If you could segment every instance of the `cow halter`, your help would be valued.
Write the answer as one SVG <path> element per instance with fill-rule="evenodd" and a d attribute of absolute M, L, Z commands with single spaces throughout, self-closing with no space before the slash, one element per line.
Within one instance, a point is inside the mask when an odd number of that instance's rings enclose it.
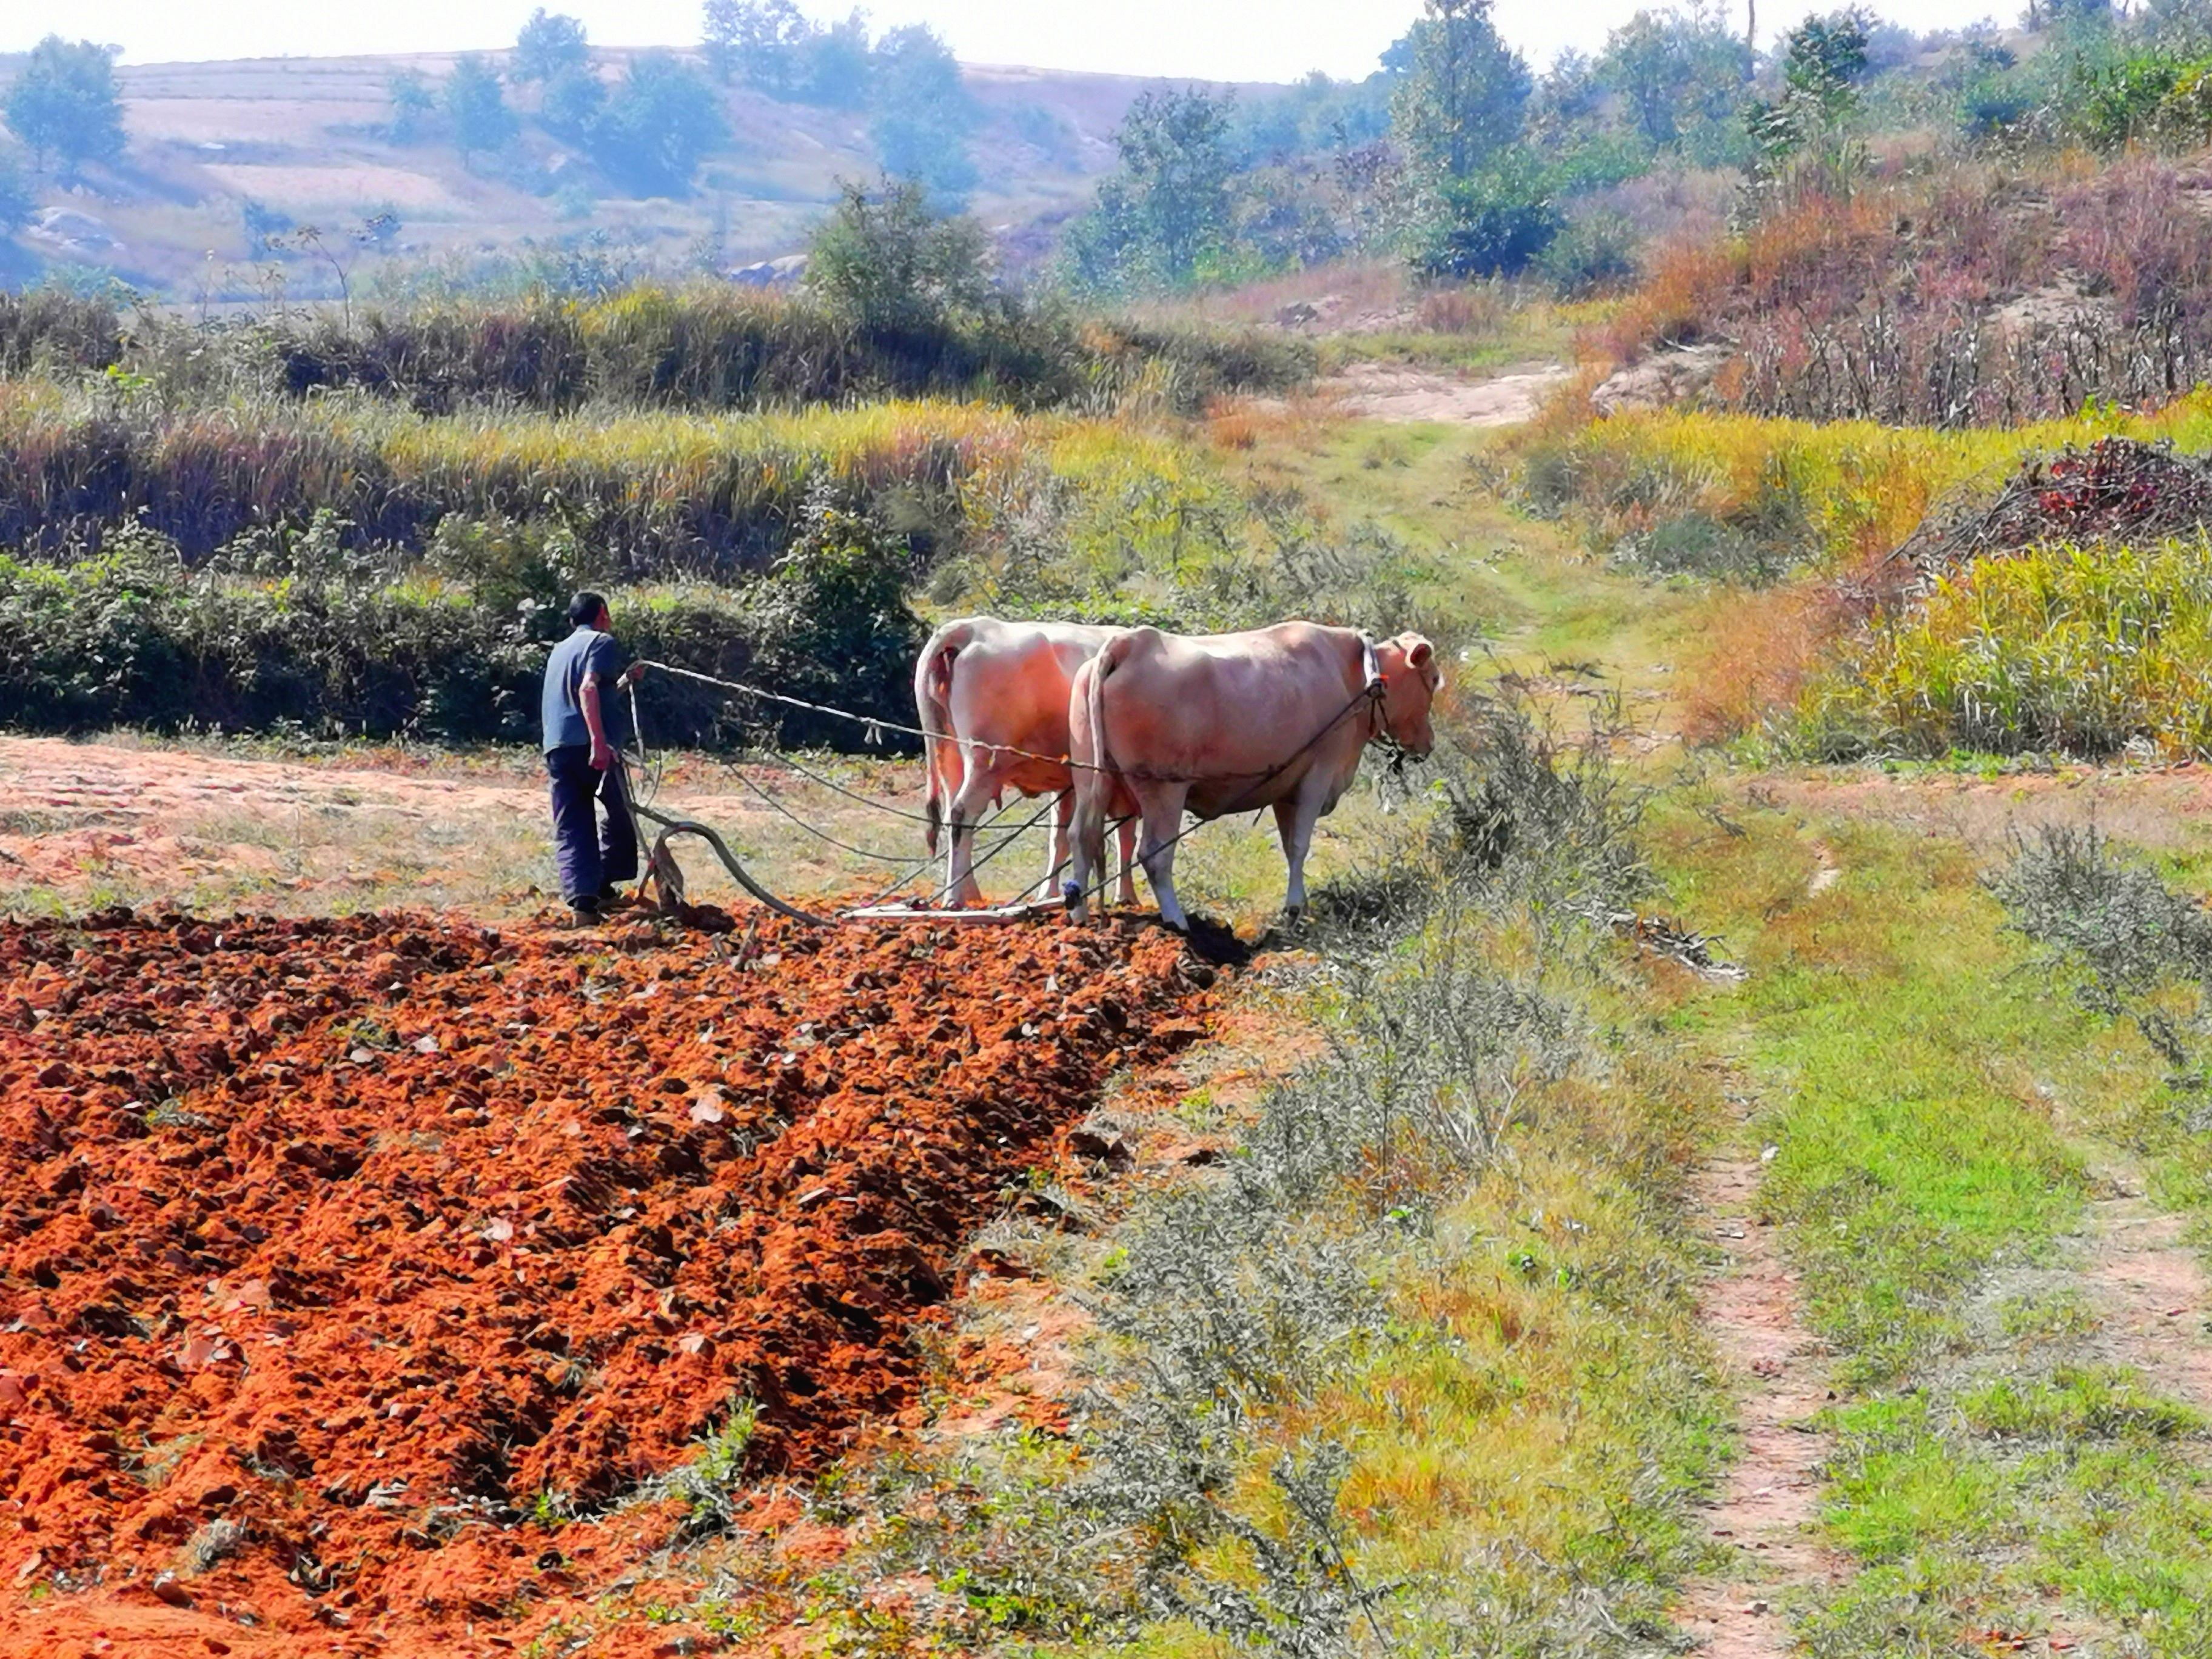
<path fill-rule="evenodd" d="M 1384 750 L 1389 756 L 1391 772 L 1401 781 L 1408 753 L 1389 730 L 1386 721 L 1387 683 L 1380 665 L 1374 641 L 1364 631 L 1360 634 L 1369 723 L 1368 741 Z"/>

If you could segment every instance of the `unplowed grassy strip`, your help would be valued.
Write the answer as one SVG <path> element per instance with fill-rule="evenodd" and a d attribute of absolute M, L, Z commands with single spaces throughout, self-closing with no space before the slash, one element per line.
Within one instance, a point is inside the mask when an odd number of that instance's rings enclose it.
<path fill-rule="evenodd" d="M 913 1394 L 912 1321 L 950 1291 L 961 1241 L 1114 1070 L 1198 1038 L 1204 1000 L 1171 938 L 1050 927 L 813 931 L 769 922 L 744 940 L 500 933 L 418 916 L 296 921 L 106 918 L 0 930 L 0 1541 L 15 1594 L 0 1613 L 0 1651 L 44 1651 L 113 1604 L 167 1616 L 168 1637 L 360 1623 L 436 1652 L 453 1621 L 507 1619 L 534 1600 L 590 1588 L 598 1528 L 527 1525 L 605 1510 L 750 1401 L 762 1408 L 752 1469 L 805 1469 Z M 672 1520 L 629 1513 L 605 1542 L 614 1562 L 649 1546 Z"/>
<path fill-rule="evenodd" d="M 2212 1612 L 2212 1510 L 2201 1489 L 2202 1425 L 2193 1412 L 2100 1350 L 2074 1237 L 2093 1186 L 2081 1126 L 2119 1116 L 2114 1104 L 2154 1080 L 2142 1054 L 2034 972 L 1959 842 L 1838 821 L 1807 826 L 1779 812 L 1730 805 L 1726 821 L 1684 814 L 1671 823 L 1662 861 L 1685 910 L 1725 932 L 1751 975 L 1741 988 L 1686 1004 L 1684 1019 L 1753 1071 L 1769 1106 L 1754 1129 L 1775 1150 L 1761 1193 L 1801 1273 L 1808 1322 L 1830 1346 L 1839 1398 L 1826 1419 L 1835 1437 L 1822 1522 L 1859 1568 L 1836 1592 L 1802 1587 L 1792 1609 L 1809 1652 L 1829 1656 L 1951 1650 L 1979 1639 L 2058 1650 L 2126 1632 L 2154 1651 L 2186 1651 Z M 1814 833 L 1844 873 L 1816 894 Z"/>

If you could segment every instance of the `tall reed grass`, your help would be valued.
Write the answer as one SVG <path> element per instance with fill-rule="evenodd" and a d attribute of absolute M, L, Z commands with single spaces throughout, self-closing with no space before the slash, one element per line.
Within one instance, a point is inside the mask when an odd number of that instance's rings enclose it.
<path fill-rule="evenodd" d="M 0 545 L 52 550 L 129 523 L 155 530 L 198 561 L 244 532 L 304 526 L 319 510 L 337 514 L 356 542 L 420 549 L 447 515 L 557 520 L 606 554 L 607 573 L 635 578 L 761 568 L 785 546 L 801 501 L 819 483 L 855 502 L 902 495 L 921 523 L 955 518 L 959 486 L 972 474 L 1068 427 L 1056 419 L 1033 427 L 1011 413 L 972 404 L 898 404 L 792 414 L 710 417 L 633 414 L 606 419 L 482 412 L 432 418 L 362 398 L 167 411 L 149 400 L 106 393 L 0 392 Z"/>
<path fill-rule="evenodd" d="M 1793 714 L 1795 745 L 1819 759 L 1848 759 L 1875 753 L 1938 756 L 1956 750 L 2008 754 L 2051 752 L 2095 757 L 2136 745 L 2172 757 L 2212 757 L 2212 544 L 2202 536 L 2145 546 L 2053 546 L 1979 560 L 1936 584 L 1922 605 L 1879 622 L 1834 667 L 1808 687 Z"/>

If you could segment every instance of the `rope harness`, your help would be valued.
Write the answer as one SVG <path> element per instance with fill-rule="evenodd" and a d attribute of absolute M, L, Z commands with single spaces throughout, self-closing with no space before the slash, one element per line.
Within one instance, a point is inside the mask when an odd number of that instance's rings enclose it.
<path fill-rule="evenodd" d="M 955 890 L 952 882 L 939 887 L 918 905 L 892 907 L 887 902 L 937 860 L 934 854 L 918 860 L 848 843 L 809 821 L 739 769 L 736 775 L 746 788 L 806 834 L 837 850 L 888 865 L 909 866 L 870 902 L 828 917 L 799 909 L 772 894 L 748 872 L 719 833 L 702 823 L 664 813 L 655 805 L 665 773 L 646 747 L 634 678 L 627 682 L 636 768 L 647 781 L 644 800 L 631 791 L 626 767 L 622 791 L 641 842 L 647 841 L 643 820 L 659 825 L 638 891 L 641 898 L 650 886 L 663 913 L 673 913 L 684 903 L 684 884 L 669 843 L 686 836 L 703 841 L 744 890 L 778 915 L 817 927 L 854 919 L 994 917 L 1073 905 L 1105 890 L 1121 873 L 1111 869 L 1088 890 L 1067 881 L 1058 902 L 985 911 L 938 912 L 933 908 Z M 1295 766 L 1357 709 L 1367 708 L 1364 741 L 1383 746 L 1400 775 L 1408 752 L 1389 734 L 1385 716 L 1386 686 L 1372 641 L 1362 635 L 1364 684 L 1315 734 L 1278 764 L 1255 774 L 1172 775 L 1115 767 L 1109 756 L 1091 763 L 866 715 L 659 661 L 642 659 L 639 665 L 728 692 L 859 725 L 873 744 L 887 732 L 1033 760 L 1130 781 L 1195 784 L 1252 778 L 1231 806 L 1188 823 L 1151 850 L 1154 857 L 1207 823 L 1246 810 L 1243 803 Z M 869 798 L 780 755 L 776 764 L 868 808 L 908 821 L 927 823 L 927 817 Z M 1066 791 L 1048 793 L 1042 805 L 969 861 L 970 877 L 1057 809 Z M 972 835 L 995 829 L 1021 809 L 1008 806 L 972 829 Z"/>

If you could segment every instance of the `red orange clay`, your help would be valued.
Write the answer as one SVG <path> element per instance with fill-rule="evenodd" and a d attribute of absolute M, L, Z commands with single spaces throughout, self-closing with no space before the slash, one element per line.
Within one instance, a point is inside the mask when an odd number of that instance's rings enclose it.
<path fill-rule="evenodd" d="M 962 1241 L 1119 1066 L 1161 1055 L 1202 1032 L 1174 939 L 1042 927 L 816 931 L 767 921 L 745 937 L 501 933 L 430 917 L 220 921 L 113 914 L 0 932 L 0 1654 L 498 1652 L 544 1603 L 588 1595 L 671 1534 L 675 1509 L 620 1500 L 686 1458 L 740 1400 L 763 1407 L 748 1472 L 805 1471 L 913 1395 L 912 1321 L 947 1293 Z M 603 1517 L 554 1531 L 528 1518 L 541 1498 Z"/>

